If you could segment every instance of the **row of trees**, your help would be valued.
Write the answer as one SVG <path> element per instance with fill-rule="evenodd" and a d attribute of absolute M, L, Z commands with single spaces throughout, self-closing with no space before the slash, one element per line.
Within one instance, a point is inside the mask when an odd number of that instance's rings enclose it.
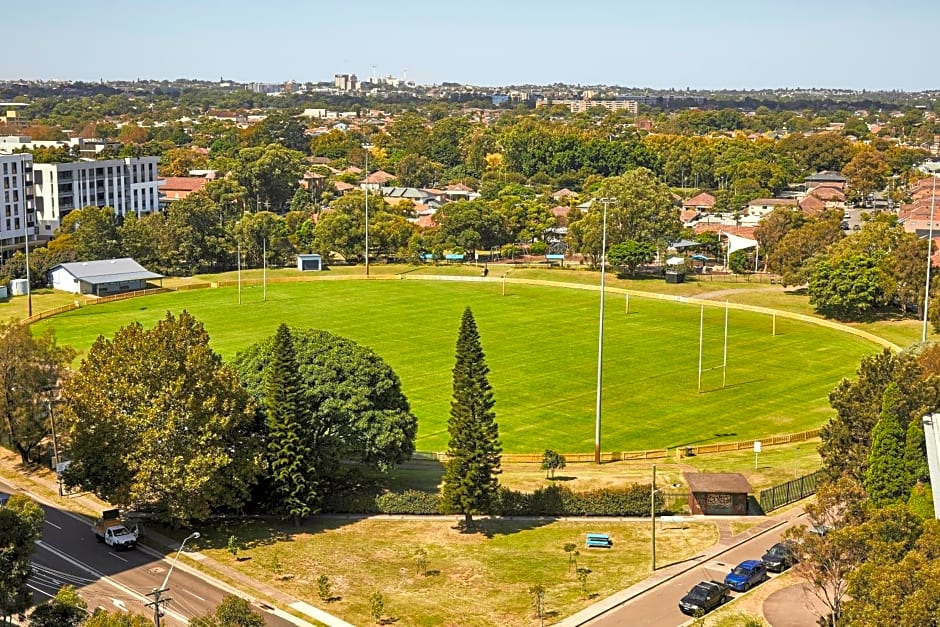
<path fill-rule="evenodd" d="M 120 329 L 111 340 L 99 336 L 77 370 L 64 384 L 60 411 L 72 462 L 65 475 L 66 484 L 88 490 L 116 505 L 155 508 L 171 523 L 184 524 L 219 511 L 238 511 L 245 507 L 278 513 L 299 522 L 319 511 L 326 497 L 356 484 L 363 468 L 386 471 L 412 455 L 417 426 L 395 372 L 372 351 L 324 331 L 293 329 L 281 324 L 274 336 L 251 346 L 228 365 L 210 348 L 204 327 L 185 311 L 178 316 L 169 314 L 150 330 L 136 323 Z M 495 503 L 500 447 L 486 365 L 474 317 L 468 308 L 462 319 L 455 364 L 449 456 L 442 500 L 447 511 L 464 513 L 469 523 L 473 514 L 490 512 Z"/>
<path fill-rule="evenodd" d="M 826 480 L 819 490 L 816 503 L 806 506 L 813 526 L 825 533 L 811 533 L 801 527 L 790 534 L 800 546 L 803 557 L 797 571 L 808 579 L 827 608 L 826 625 L 930 625 L 940 608 L 934 584 L 940 561 L 940 525 L 934 517 L 921 418 L 940 404 L 940 347 L 934 345 L 920 353 L 909 352 L 894 354 L 888 351 L 861 360 L 856 381 L 844 380 L 829 396 L 836 414 L 823 429 L 820 449 Z"/>
<path fill-rule="evenodd" d="M 764 219 L 754 232 L 763 252 L 767 269 L 781 276 L 784 285 L 807 285 L 811 304 L 824 316 L 845 320 L 866 319 L 877 310 L 892 306 L 901 312 L 922 311 L 926 279 L 928 242 L 905 230 L 895 215 L 880 213 L 869 218 L 861 230 L 846 236 L 840 226 L 842 216 L 840 211 L 829 210 L 816 217 L 808 217 L 798 209 L 778 208 Z"/>

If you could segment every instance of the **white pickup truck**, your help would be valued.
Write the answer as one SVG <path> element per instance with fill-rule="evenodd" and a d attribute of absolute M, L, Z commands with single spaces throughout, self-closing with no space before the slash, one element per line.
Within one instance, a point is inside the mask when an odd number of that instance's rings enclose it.
<path fill-rule="evenodd" d="M 92 528 L 97 540 L 106 544 L 116 550 L 135 548 L 139 537 L 139 529 L 135 526 L 129 529 L 120 518 L 118 510 L 106 510 L 101 517 L 95 521 Z"/>

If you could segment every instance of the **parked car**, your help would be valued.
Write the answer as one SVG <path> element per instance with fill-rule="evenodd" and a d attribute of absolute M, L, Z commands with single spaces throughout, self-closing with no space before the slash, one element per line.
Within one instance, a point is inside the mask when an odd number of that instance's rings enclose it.
<path fill-rule="evenodd" d="M 724 579 L 725 585 L 734 590 L 740 592 L 744 592 L 768 579 L 767 571 L 763 563 L 759 560 L 747 560 L 742 562 L 726 575 Z"/>
<path fill-rule="evenodd" d="M 798 561 L 792 544 L 787 542 L 782 542 L 774 545 L 762 556 L 761 560 L 768 571 L 780 573 L 791 567 Z"/>
<path fill-rule="evenodd" d="M 0 508 L 1 508 L 5 507 L 10 498 L 10 495 L 2 492 L 0 492 Z"/>
<path fill-rule="evenodd" d="M 730 592 L 728 586 L 720 582 L 714 581 L 704 581 L 695 585 L 679 602 L 679 610 L 686 614 L 694 616 L 706 613 L 718 607 L 730 599 Z"/>

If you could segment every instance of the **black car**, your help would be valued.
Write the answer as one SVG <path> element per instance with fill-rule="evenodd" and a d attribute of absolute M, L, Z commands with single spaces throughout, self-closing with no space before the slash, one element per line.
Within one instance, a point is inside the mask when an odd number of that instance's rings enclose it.
<path fill-rule="evenodd" d="M 688 615 L 702 615 L 720 606 L 730 598 L 729 587 L 722 583 L 715 581 L 704 581 L 695 585 L 679 602 L 679 610 Z"/>
<path fill-rule="evenodd" d="M 798 561 L 792 544 L 786 542 L 782 542 L 774 545 L 762 556 L 761 560 L 768 571 L 779 573 L 789 568 Z"/>

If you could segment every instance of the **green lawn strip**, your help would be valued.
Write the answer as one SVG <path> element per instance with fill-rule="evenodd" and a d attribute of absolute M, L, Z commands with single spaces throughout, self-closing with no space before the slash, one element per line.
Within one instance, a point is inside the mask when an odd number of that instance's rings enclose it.
<path fill-rule="evenodd" d="M 499 485 L 518 491 L 530 492 L 553 485 L 564 487 L 579 492 L 637 483 L 648 484 L 652 477 L 652 465 L 656 465 L 657 485 L 671 493 L 683 493 L 686 489 L 685 472 L 735 472 L 744 475 L 756 492 L 814 472 L 820 468 L 821 460 L 818 453 L 819 439 L 764 448 L 758 456 L 758 469 L 754 468 L 754 454 L 752 450 L 735 451 L 693 456 L 676 460 L 675 456 L 665 460 L 617 462 L 598 465 L 591 463 L 573 463 L 557 471 L 554 480 L 546 478 L 538 463 L 503 463 Z M 374 475 L 373 479 L 392 491 L 416 490 L 436 492 L 439 488 L 443 473 L 443 464 L 433 461 L 412 461 L 394 468 L 385 476 Z"/>
<path fill-rule="evenodd" d="M 744 450 L 689 457 L 682 460 L 683 464 L 694 467 L 698 472 L 733 472 L 743 474 L 755 490 L 765 489 L 814 472 L 821 467 L 821 459 L 818 450 L 820 441 L 816 439 L 802 442 L 763 448 L 761 453 L 757 454 L 757 469 L 755 469 L 755 455 L 753 450 Z"/>
<path fill-rule="evenodd" d="M 268 285 L 266 303 L 260 285 L 242 289 L 242 305 L 234 288 L 194 290 L 120 301 L 70 312 L 36 324 L 36 329 L 55 327 L 59 341 L 85 352 L 97 334 L 111 335 L 120 327 L 136 320 L 151 326 L 168 311 L 188 310 L 206 325 L 214 348 L 227 358 L 273 332 L 282 320 L 295 326 L 324 328 L 371 347 L 397 371 L 419 422 L 418 450 L 445 451 L 454 347 L 461 310 L 472 305 L 487 357 L 505 452 L 539 452 L 549 447 L 564 453 L 591 452 L 594 443 L 597 340 L 597 293 L 514 284 L 504 298 L 495 284 L 406 281 L 322 281 Z M 779 319 L 774 337 L 770 316 L 738 311 L 729 312 L 728 369 L 722 389 L 724 309 L 705 309 L 702 392 L 697 390 L 700 307 L 635 297 L 629 315 L 615 306 L 620 296 L 609 294 L 605 322 L 602 451 L 654 449 L 720 441 L 733 441 L 816 428 L 829 417 L 828 393 L 842 377 L 851 376 L 861 357 L 879 349 L 865 340 L 811 324 Z"/>
<path fill-rule="evenodd" d="M 378 590 L 386 599 L 386 614 L 407 625 L 530 625 L 535 617 L 528 588 L 538 583 L 546 587 L 546 608 L 560 616 L 569 615 L 604 597 L 644 579 L 649 573 L 650 524 L 606 521 L 601 523 L 514 521 L 484 521 L 485 534 L 462 534 L 454 528 L 454 521 L 415 521 L 314 519 L 299 532 L 292 527 L 257 523 L 234 526 L 209 533 L 199 549 L 208 555 L 355 624 L 369 623 L 369 595 Z M 688 558 L 717 542 L 717 530 L 713 523 L 693 523 L 684 530 L 657 530 L 657 554 L 660 566 Z M 573 567 L 569 568 L 563 546 L 570 541 L 579 549 L 578 566 L 590 568 L 586 589 L 593 599 L 583 598 Z M 587 549 L 582 545 L 587 532 L 609 532 L 614 541 L 613 550 Z M 329 576 L 335 601 L 324 604 L 317 596 L 316 578 L 321 575 Z M 242 546 L 237 561 L 225 548 L 230 534 L 235 534 Z M 414 556 L 419 547 L 428 553 L 427 575 L 420 572 Z"/>

